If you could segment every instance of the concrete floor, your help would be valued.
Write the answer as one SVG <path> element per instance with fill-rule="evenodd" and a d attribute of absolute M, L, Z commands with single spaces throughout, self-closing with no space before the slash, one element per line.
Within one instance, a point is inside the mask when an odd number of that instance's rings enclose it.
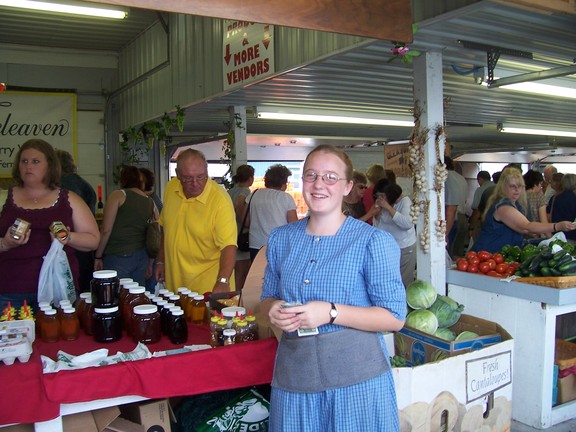
<path fill-rule="evenodd" d="M 530 427 L 522 423 L 515 421 L 512 422 L 511 432 L 533 432 L 537 431 L 552 432 L 576 432 L 576 419 L 572 419 L 565 422 L 551 427 L 543 430 Z"/>

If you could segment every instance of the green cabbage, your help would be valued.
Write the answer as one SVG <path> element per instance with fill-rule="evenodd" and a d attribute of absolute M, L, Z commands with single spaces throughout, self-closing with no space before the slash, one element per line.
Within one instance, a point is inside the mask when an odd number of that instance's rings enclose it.
<path fill-rule="evenodd" d="M 456 337 L 455 341 L 459 341 L 477 338 L 480 336 L 474 332 L 468 331 L 463 331 Z"/>
<path fill-rule="evenodd" d="M 416 280 L 407 287 L 406 292 L 407 304 L 413 309 L 428 309 L 435 301 L 437 297 L 437 293 L 434 287 L 430 283 L 420 280 Z"/>
<path fill-rule="evenodd" d="M 415 310 L 407 315 L 405 325 L 411 327 L 420 331 L 426 333 L 433 335 L 438 328 L 438 321 L 436 317 L 433 313 L 428 310 L 424 309 L 418 309 L 420 310 Z"/>
<path fill-rule="evenodd" d="M 445 328 L 438 328 L 436 332 L 435 331 L 434 336 L 444 340 L 450 341 L 450 342 L 455 340 L 456 339 L 456 335 L 452 330 Z"/>
<path fill-rule="evenodd" d="M 459 319 L 465 307 L 447 296 L 438 295 L 436 301 L 428 309 L 435 314 L 438 320 L 439 326 L 441 328 L 445 328 L 450 327 L 456 323 Z"/>

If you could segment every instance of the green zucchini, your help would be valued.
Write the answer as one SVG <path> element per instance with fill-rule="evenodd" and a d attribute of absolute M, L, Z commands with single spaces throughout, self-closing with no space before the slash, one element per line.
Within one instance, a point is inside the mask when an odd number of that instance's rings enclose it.
<path fill-rule="evenodd" d="M 549 276 L 556 276 L 554 277 L 560 276 L 563 274 L 558 270 L 554 268 L 550 268 L 551 275 Z"/>
<path fill-rule="evenodd" d="M 572 262 L 573 259 L 571 255 L 570 254 L 566 254 L 561 258 L 559 259 L 557 264 L 555 268 L 558 268 L 561 272 L 560 267 L 561 267 L 565 264 Z"/>
<path fill-rule="evenodd" d="M 536 255 L 530 264 L 528 268 L 529 273 L 534 273 L 538 270 L 540 266 L 540 262 L 543 260 L 542 256 L 538 254 L 539 255 Z"/>
<path fill-rule="evenodd" d="M 540 272 L 542 276 L 552 276 L 551 269 L 549 267 L 545 266 L 540 268 Z"/>
<path fill-rule="evenodd" d="M 564 256 L 568 253 L 566 250 L 562 249 L 561 250 L 555 253 L 554 252 L 553 259 L 558 260 Z"/>
<path fill-rule="evenodd" d="M 576 260 L 562 264 L 556 268 L 563 274 L 561 275 L 568 275 L 568 273 L 575 273 L 576 271 Z"/>

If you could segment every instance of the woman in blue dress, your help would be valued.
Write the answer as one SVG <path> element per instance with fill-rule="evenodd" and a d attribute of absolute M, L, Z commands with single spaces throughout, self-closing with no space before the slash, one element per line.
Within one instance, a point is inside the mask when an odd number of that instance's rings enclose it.
<path fill-rule="evenodd" d="M 351 161 L 344 152 L 331 146 L 318 146 L 307 156 L 303 172 L 303 195 L 309 209 L 309 217 L 274 230 L 269 239 L 267 253 L 268 262 L 261 300 L 263 312 L 268 313 L 271 323 L 283 331 L 277 354 L 272 385 L 270 423 L 270 432 L 362 431 L 399 431 L 399 421 L 393 377 L 382 332 L 399 330 L 403 327 L 406 311 L 405 292 L 400 273 L 400 250 L 393 237 L 389 234 L 342 213 L 342 201 L 353 186 Z"/>
<path fill-rule="evenodd" d="M 526 199 L 524 179 L 521 172 L 515 168 L 506 168 L 501 174 L 495 189 L 487 204 L 487 209 L 483 217 L 483 221 L 480 235 L 471 247 L 471 251 L 487 251 L 491 253 L 499 252 L 506 245 L 519 246 L 523 243 L 525 235 L 532 234 L 543 234 L 561 231 L 571 231 L 575 229 L 576 225 L 570 221 L 561 221 L 554 223 L 531 222 L 525 217 Z"/>

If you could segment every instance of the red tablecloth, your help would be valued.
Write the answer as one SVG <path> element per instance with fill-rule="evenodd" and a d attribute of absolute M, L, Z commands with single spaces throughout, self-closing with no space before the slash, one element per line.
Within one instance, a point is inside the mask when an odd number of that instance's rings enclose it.
<path fill-rule="evenodd" d="M 17 362 L 10 366 L 0 364 L 0 424 L 21 423 L 31 423 L 53 419 L 60 415 L 60 404 L 81 402 L 132 395 L 155 398 L 190 395 L 267 383 L 271 381 L 277 343 L 274 338 L 207 350 L 98 367 L 47 374 L 42 374 L 40 354 L 55 358 L 59 350 L 76 355 L 106 347 L 111 355 L 118 351 L 127 352 L 133 350 L 136 345 L 130 338 L 124 337 L 118 342 L 107 344 L 97 344 L 92 338 L 83 335 L 76 341 L 47 344 L 37 340 L 34 344 L 34 352 L 28 363 Z M 187 345 L 208 343 L 208 328 L 203 326 L 190 325 Z M 151 352 L 177 348 L 164 336 L 160 342 L 148 346 Z"/>

